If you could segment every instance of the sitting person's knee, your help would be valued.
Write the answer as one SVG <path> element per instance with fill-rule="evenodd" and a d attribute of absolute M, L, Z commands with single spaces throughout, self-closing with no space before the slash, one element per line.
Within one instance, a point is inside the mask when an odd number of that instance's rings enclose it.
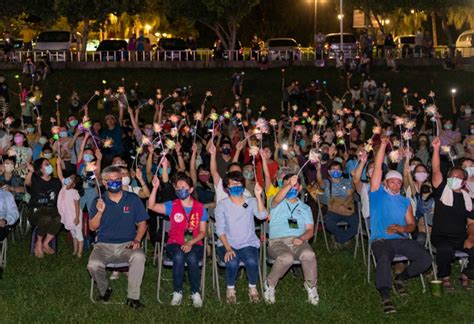
<path fill-rule="evenodd" d="M 310 261 L 315 259 L 316 257 L 315 252 L 309 249 L 306 249 L 301 253 L 300 258 L 301 261 Z"/>
<path fill-rule="evenodd" d="M 293 255 L 289 253 L 284 253 L 282 254 L 277 256 L 276 261 L 280 262 L 285 265 L 291 265 L 293 263 L 294 259 Z"/>

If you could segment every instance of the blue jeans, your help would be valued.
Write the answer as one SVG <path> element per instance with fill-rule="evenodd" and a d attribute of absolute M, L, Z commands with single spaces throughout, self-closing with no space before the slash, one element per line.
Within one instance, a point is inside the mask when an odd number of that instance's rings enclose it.
<path fill-rule="evenodd" d="M 243 262 L 246 270 L 249 285 L 256 285 L 259 275 L 259 248 L 249 246 L 244 248 L 238 249 L 233 249 L 236 255 L 233 259 L 225 263 L 226 265 L 226 280 L 227 286 L 235 286 L 235 284 L 240 266 L 239 265 L 241 261 Z M 226 252 L 224 246 L 217 247 L 217 252 L 219 256 L 222 261 L 224 260 L 224 256 Z"/>
<path fill-rule="evenodd" d="M 358 230 L 358 226 L 359 218 L 357 212 L 350 216 L 344 216 L 328 211 L 324 219 L 326 229 L 334 235 L 336 241 L 341 244 L 346 242 L 353 238 L 357 234 Z M 348 224 L 347 229 L 342 228 L 337 225 L 338 222 L 345 222 Z"/>
<path fill-rule="evenodd" d="M 173 287 L 175 292 L 183 292 L 183 287 L 185 264 L 188 266 L 188 276 L 191 287 L 191 294 L 199 292 L 200 288 L 200 268 L 199 263 L 203 257 L 203 246 L 193 245 L 191 251 L 185 254 L 181 249 L 181 245 L 177 244 L 170 244 L 166 246 L 166 251 L 167 255 L 173 262 L 172 274 L 173 278 Z"/>

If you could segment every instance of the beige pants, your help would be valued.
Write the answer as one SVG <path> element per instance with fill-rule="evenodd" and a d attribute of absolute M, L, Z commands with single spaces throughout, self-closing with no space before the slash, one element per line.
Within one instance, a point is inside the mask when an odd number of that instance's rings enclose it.
<path fill-rule="evenodd" d="M 129 263 L 128 280 L 128 298 L 137 300 L 140 299 L 140 288 L 143 278 L 145 263 L 145 255 L 141 248 L 134 250 L 126 248 L 133 242 L 128 242 L 126 243 L 117 244 L 105 243 L 99 243 L 95 244 L 92 252 L 89 258 L 87 268 L 98 287 L 99 291 L 102 296 L 104 295 L 109 285 L 106 273 L 106 265 L 110 263 Z"/>
<path fill-rule="evenodd" d="M 316 287 L 317 283 L 317 268 L 316 255 L 307 241 L 298 246 L 292 244 L 295 237 L 285 237 L 269 240 L 269 255 L 275 260 L 270 273 L 267 278 L 269 285 L 276 287 L 280 278 L 282 278 L 292 265 L 294 260 L 298 260 L 301 262 L 305 280 L 307 281 L 310 287 Z"/>

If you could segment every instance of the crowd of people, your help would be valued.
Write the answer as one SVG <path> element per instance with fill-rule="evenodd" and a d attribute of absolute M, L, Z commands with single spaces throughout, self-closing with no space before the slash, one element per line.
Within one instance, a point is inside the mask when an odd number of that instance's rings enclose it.
<path fill-rule="evenodd" d="M 28 220 L 34 230 L 34 257 L 41 258 L 55 253 L 53 242 L 64 227 L 73 238 L 73 256 L 81 258 L 86 247 L 93 246 L 87 267 L 98 288 L 100 300 L 107 302 L 112 294 L 105 268 L 110 263 L 128 262 L 128 306 L 140 309 L 140 288 L 145 268 L 146 257 L 141 247 L 144 241 L 161 242 L 161 226 L 167 226 L 165 254 L 173 261 L 173 294 L 171 305 L 180 305 L 183 299 L 185 270 L 187 270 L 193 306 L 202 307 L 200 262 L 208 251 L 203 241 L 209 234 L 209 226 L 215 226 L 218 258 L 225 263 L 226 301 L 232 304 L 237 302 L 236 285 L 239 266 L 246 268 L 249 301 L 258 302 L 262 299 L 256 286 L 261 272 L 260 249 L 267 249 L 273 263 L 264 283 L 263 300 L 275 304 L 278 282 L 297 260 L 301 264 L 308 301 L 314 306 L 319 303 L 316 253 L 312 244 L 319 209 L 323 210 L 325 229 L 332 234 L 332 246 L 337 250 L 346 248 L 358 233 L 359 222 L 368 223 L 368 239 L 376 261 L 376 287 L 382 297 L 384 313 L 396 312 L 390 294 L 392 287 L 401 295 L 406 294 L 406 280 L 418 275 L 431 273 L 441 279 L 445 290 L 452 291 L 451 264 L 457 250 L 465 251 L 470 261 L 458 278 L 467 291 L 474 276 L 474 215 L 471 208 L 474 195 L 474 121 L 471 105 L 465 103 L 458 108 L 454 92 L 452 98 L 452 118 L 440 114 L 434 91 L 424 95 L 406 87 L 401 88 L 402 102 L 394 104 L 388 83 L 378 83 L 368 75 L 363 75 L 359 86 L 348 75 L 346 94 L 337 96 L 328 92 L 325 82 L 313 81 L 303 90 L 295 79 L 286 89 L 280 113 L 255 107 L 250 99 L 242 97 L 243 88 L 238 88 L 233 104 L 219 108 L 211 104 L 212 91 L 196 99 L 189 89 L 176 89 L 168 96 L 158 89 L 151 99 L 134 87 L 121 86 L 94 92 L 88 101 L 81 101 L 76 92 L 71 98 L 68 116 L 64 119 L 58 110 L 49 121 L 42 118 L 39 86 L 21 96 L 22 115 L 19 119 L 11 112 L 4 113 L 0 135 L 0 152 L 3 158 L 0 167 L 0 240 L 18 224 L 18 206 L 23 205 Z M 409 266 L 401 266 L 392 281 L 393 256 L 402 254 L 410 260 Z M 89 111 L 97 104 L 105 119 L 93 119 Z M 436 249 L 435 263 L 425 246 L 429 240 Z M 268 247 L 262 245 L 262 235 L 268 235 Z M 401 114 L 395 115 L 391 106 L 401 107 Z M 144 108 L 151 108 L 153 116 L 145 116 Z M 55 99 L 57 109 L 61 99 L 59 95 Z"/>

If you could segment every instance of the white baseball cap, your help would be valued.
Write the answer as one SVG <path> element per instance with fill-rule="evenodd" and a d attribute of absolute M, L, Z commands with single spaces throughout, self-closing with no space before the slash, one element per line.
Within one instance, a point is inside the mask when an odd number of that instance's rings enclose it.
<path fill-rule="evenodd" d="M 403 181 L 403 177 L 402 176 L 399 172 L 394 170 L 391 170 L 386 174 L 385 179 L 385 180 L 394 179 L 400 179 L 398 180 Z"/>

